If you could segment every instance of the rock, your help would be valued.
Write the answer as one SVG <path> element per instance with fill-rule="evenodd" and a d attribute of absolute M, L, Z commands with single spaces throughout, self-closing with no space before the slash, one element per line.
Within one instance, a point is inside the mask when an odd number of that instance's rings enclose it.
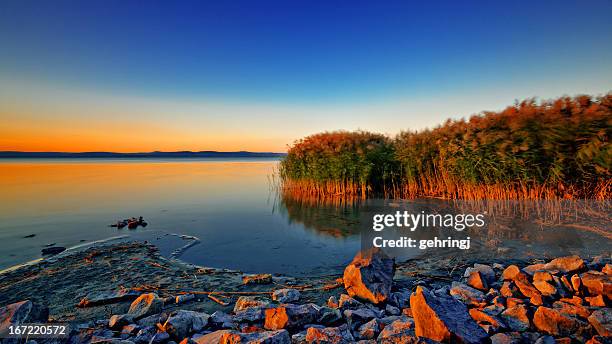
<path fill-rule="evenodd" d="M 268 284 L 272 283 L 272 275 L 270 274 L 257 274 L 255 275 L 249 275 L 245 276 L 242 278 L 243 284 L 247 285 L 250 284 Z"/>
<path fill-rule="evenodd" d="M 534 273 L 533 277 L 534 285 L 536 281 L 541 281 L 548 282 L 553 281 L 553 277 L 551 273 L 550 275 L 550 272 L 544 271 L 538 271 Z"/>
<path fill-rule="evenodd" d="M 194 332 L 199 332 L 207 326 L 210 318 L 209 314 L 185 310 L 178 310 L 171 315 L 167 320 L 165 324 L 167 332 L 175 338 L 182 339 Z"/>
<path fill-rule="evenodd" d="M 435 297 L 429 292 L 419 286 L 410 298 L 410 304 L 414 316 L 415 328 L 415 334 L 420 337 L 424 337 L 439 341 L 457 341 L 465 343 L 485 343 L 488 339 L 487 334 L 476 323 L 470 316 L 465 305 L 451 297 Z"/>
<path fill-rule="evenodd" d="M 585 343 L 587 344 L 612 344 L 612 338 L 600 336 L 594 336 Z"/>
<path fill-rule="evenodd" d="M 389 303 L 395 307 L 402 309 L 409 307 L 410 299 L 411 292 L 408 290 L 403 290 L 396 292 L 392 292 L 390 297 L 389 299 Z"/>
<path fill-rule="evenodd" d="M 306 337 L 306 331 L 303 331 L 292 335 L 291 338 L 291 343 L 294 344 L 307 344 Z"/>
<path fill-rule="evenodd" d="M 588 318 L 588 321 L 593 327 L 597 332 L 600 336 L 608 337 L 612 336 L 612 313 L 609 308 L 605 308 L 594 311 Z"/>
<path fill-rule="evenodd" d="M 450 295 L 466 304 L 477 306 L 482 306 L 486 305 L 485 294 L 478 290 L 464 284 L 456 282 L 453 282 L 450 291 Z"/>
<path fill-rule="evenodd" d="M 120 315 L 115 315 L 111 316 L 108 323 L 108 327 L 116 330 L 122 328 L 126 325 L 133 323 L 134 319 L 135 318 L 131 315 L 127 314 L 124 314 Z"/>
<path fill-rule="evenodd" d="M 315 322 L 318 317 L 318 306 L 311 304 L 296 305 L 292 304 L 284 304 L 274 308 L 269 308 L 265 310 L 265 319 L 264 328 L 271 330 L 286 329 L 284 328 L 295 329 L 307 324 Z"/>
<path fill-rule="evenodd" d="M 520 269 L 515 265 L 510 265 L 503 271 L 502 276 L 502 280 L 507 281 L 515 280 L 513 279 L 520 273 Z"/>
<path fill-rule="evenodd" d="M 417 339 L 416 335 L 414 331 L 414 322 L 408 318 L 404 318 L 396 320 L 384 327 L 377 339 L 379 343 L 417 343 Z"/>
<path fill-rule="evenodd" d="M 358 327 L 372 319 L 374 319 L 380 315 L 371 309 L 365 308 L 353 310 L 346 310 L 343 314 L 350 329 L 355 331 Z"/>
<path fill-rule="evenodd" d="M 517 295 L 518 294 L 518 290 L 513 282 L 507 281 L 505 281 L 500 289 L 500 292 L 502 296 L 507 297 L 512 297 Z"/>
<path fill-rule="evenodd" d="M 546 264 L 531 264 L 533 265 L 529 265 L 522 269 L 522 271 L 532 276 L 538 271 L 548 271 L 546 268 Z M 552 273 L 557 273 L 557 271 L 549 271 Z"/>
<path fill-rule="evenodd" d="M 222 311 L 216 311 L 210 316 L 209 321 L 209 323 L 217 328 L 231 328 L 235 325 L 231 316 Z"/>
<path fill-rule="evenodd" d="M 523 299 L 515 298 L 506 298 L 506 306 L 507 308 L 511 308 L 517 305 L 523 305 L 526 303 Z"/>
<path fill-rule="evenodd" d="M 542 305 L 543 302 L 541 293 L 527 280 L 516 279 L 514 282 L 517 287 L 522 294 L 527 297 L 530 298 L 530 302 L 535 305 Z"/>
<path fill-rule="evenodd" d="M 557 294 L 557 289 L 552 285 L 546 281 L 537 280 L 539 281 L 533 281 L 533 285 L 542 295 L 547 296 L 553 296 Z"/>
<path fill-rule="evenodd" d="M 147 326 L 139 330 L 135 338 L 133 339 L 134 343 L 139 344 L 146 344 L 150 343 L 153 337 L 157 332 L 157 328 L 153 326 Z"/>
<path fill-rule="evenodd" d="M 248 308 L 257 307 L 264 307 L 269 306 L 270 302 L 261 298 L 252 296 L 240 296 L 236 302 L 233 311 L 237 313 L 244 310 Z"/>
<path fill-rule="evenodd" d="M 573 287 L 571 283 L 568 279 L 566 275 L 562 275 L 561 278 L 561 282 L 566 289 L 571 292 L 574 292 Z"/>
<path fill-rule="evenodd" d="M 167 319 L 168 318 L 168 314 L 164 313 L 159 313 L 161 314 L 156 314 L 141 318 L 141 319 L 137 320 L 138 324 L 144 327 L 152 326 L 154 327 L 159 323 L 163 324 Z"/>
<path fill-rule="evenodd" d="M 526 331 L 530 327 L 530 323 L 528 315 L 528 311 L 525 305 L 520 304 L 510 307 L 501 313 L 501 317 L 512 331 L 516 331 L 521 332 Z"/>
<path fill-rule="evenodd" d="M 574 274 L 573 276 L 572 274 L 570 281 L 574 290 L 579 293 L 581 285 L 581 281 L 580 277 L 576 274 Z"/>
<path fill-rule="evenodd" d="M 316 328 L 312 327 L 307 330 L 306 337 L 306 343 L 321 343 L 346 344 L 354 342 L 354 338 L 351 334 L 346 325 L 343 325 L 339 327 L 329 327 L 321 329 Z"/>
<path fill-rule="evenodd" d="M 364 339 L 373 339 L 377 337 L 380 331 L 381 325 L 380 321 L 377 319 L 373 319 L 359 327 L 358 331 L 359 335 L 359 338 Z"/>
<path fill-rule="evenodd" d="M 327 326 L 336 324 L 338 322 L 342 319 L 342 315 L 339 309 L 337 309 L 326 307 L 321 307 L 319 310 L 318 314 L 317 323 L 319 323 Z"/>
<path fill-rule="evenodd" d="M 272 295 L 272 299 L 281 303 L 289 303 L 298 301 L 300 297 L 300 292 L 298 291 L 299 290 L 286 288 L 284 289 L 275 290 Z"/>
<path fill-rule="evenodd" d="M 588 291 L 591 296 L 602 295 L 608 299 L 608 300 L 612 300 L 612 276 L 600 272 L 594 271 L 590 271 L 580 275 L 582 284 Z"/>
<path fill-rule="evenodd" d="M 612 275 L 612 264 L 607 263 L 602 269 L 602 273 L 606 274 L 607 275 Z"/>
<path fill-rule="evenodd" d="M 477 289 L 481 290 L 485 290 L 489 289 L 487 281 L 482 277 L 480 272 L 478 271 L 472 271 L 468 277 L 466 283 L 470 286 Z"/>
<path fill-rule="evenodd" d="M 576 319 L 567 316 L 557 310 L 541 306 L 536 311 L 533 318 L 533 321 L 535 328 L 542 332 L 555 336 L 568 336 L 574 334 L 578 329 L 579 325 Z"/>
<path fill-rule="evenodd" d="M 597 307 L 605 307 L 606 305 L 606 303 L 603 297 L 603 295 L 596 295 L 598 296 L 589 297 L 585 297 L 585 299 L 589 304 L 590 306 Z"/>
<path fill-rule="evenodd" d="M 327 301 L 327 306 L 331 308 L 338 308 L 339 306 L 338 301 L 335 296 L 330 296 L 328 300 Z"/>
<path fill-rule="evenodd" d="M 176 296 L 174 300 L 176 304 L 180 304 L 185 303 L 191 301 L 195 299 L 195 295 L 193 294 L 182 294 L 184 295 L 180 295 Z"/>
<path fill-rule="evenodd" d="M 558 301 L 580 306 L 581 305 L 583 304 L 583 300 L 579 297 L 578 296 L 574 296 L 571 298 L 562 298 Z"/>
<path fill-rule="evenodd" d="M 497 332 L 501 329 L 506 327 L 502 320 L 496 317 L 478 309 L 473 308 L 469 309 L 469 313 L 472 318 L 482 327 L 483 324 L 491 326 L 493 331 Z"/>
<path fill-rule="evenodd" d="M 233 317 L 233 321 L 238 323 L 245 322 L 253 323 L 254 322 L 258 322 L 264 320 L 265 316 L 265 311 L 268 307 L 257 306 L 259 307 L 250 307 L 239 311 L 235 313 Z"/>
<path fill-rule="evenodd" d="M 371 249 L 365 252 L 359 252 L 352 261 L 345 269 L 343 277 L 344 286 L 349 296 L 356 297 L 377 304 L 384 301 L 389 297 L 395 269 L 395 260 L 386 256 L 381 250 Z"/>
<path fill-rule="evenodd" d="M 338 303 L 338 308 L 342 311 L 343 311 L 347 309 L 356 309 L 363 308 L 364 304 L 358 301 L 346 294 L 340 294 L 340 299 Z"/>
<path fill-rule="evenodd" d="M 198 344 L 211 344 L 213 343 L 226 344 L 250 343 L 255 344 L 257 343 L 262 344 L 291 344 L 291 339 L 290 334 L 286 330 L 253 332 L 249 333 L 245 333 L 229 330 L 219 330 L 197 338 L 195 341 Z"/>
<path fill-rule="evenodd" d="M 25 300 L 16 303 L 10 304 L 0 308 L 0 333 L 7 331 L 10 325 L 18 325 L 30 323 L 47 323 L 49 312 L 48 308 L 34 303 L 29 300 Z"/>
<path fill-rule="evenodd" d="M 155 334 L 154 334 L 152 338 L 150 339 L 149 344 L 161 344 L 166 342 L 169 340 L 170 336 L 167 332 L 159 332 Z"/>
<path fill-rule="evenodd" d="M 127 289 L 120 289 L 122 290 L 115 291 L 95 292 L 88 294 L 82 298 L 77 307 L 89 307 L 120 302 L 124 301 L 133 300 L 140 296 L 140 293 Z"/>
<path fill-rule="evenodd" d="M 535 341 L 536 344 L 556 344 L 556 339 L 555 341 L 554 337 L 547 335 L 543 335 L 545 336 L 542 336 Z"/>
<path fill-rule="evenodd" d="M 590 312 L 585 308 L 579 305 L 575 305 L 557 301 L 556 300 L 553 304 L 553 308 L 557 310 L 566 315 L 575 316 L 579 316 L 586 319 L 590 314 Z"/>
<path fill-rule="evenodd" d="M 389 315 L 399 315 L 403 312 L 400 309 L 389 304 L 387 304 L 385 308 L 385 313 Z"/>
<path fill-rule="evenodd" d="M 159 298 L 157 294 L 153 293 L 147 293 L 141 295 L 131 303 L 128 314 L 133 316 L 135 319 L 139 319 L 148 315 L 160 312 L 163 305 L 163 301 Z"/>
<path fill-rule="evenodd" d="M 129 324 L 124 326 L 121 328 L 121 334 L 124 334 L 130 336 L 133 334 L 137 333 L 141 328 L 139 325 L 133 324 Z"/>
<path fill-rule="evenodd" d="M 545 265 L 545 270 L 549 271 L 554 270 L 560 271 L 562 273 L 566 274 L 576 272 L 581 270 L 585 268 L 586 266 L 583 260 L 579 256 L 573 255 L 574 256 L 561 257 L 554 259 L 550 262 Z"/>
<path fill-rule="evenodd" d="M 499 333 L 492 336 L 491 335 L 490 341 L 491 339 L 491 344 L 520 344 L 522 343 L 522 339 L 520 333 L 516 332 L 512 332 L 508 333 Z"/>
<path fill-rule="evenodd" d="M 42 249 L 41 251 L 42 255 L 55 255 L 60 253 L 66 250 L 66 248 L 65 247 L 61 247 L 57 246 L 55 247 L 47 247 Z"/>

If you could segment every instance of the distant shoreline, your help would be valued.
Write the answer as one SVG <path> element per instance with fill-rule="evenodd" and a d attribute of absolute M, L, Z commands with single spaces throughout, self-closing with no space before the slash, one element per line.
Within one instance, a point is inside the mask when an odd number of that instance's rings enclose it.
<path fill-rule="evenodd" d="M 0 159 L 18 159 L 22 158 L 27 159 L 35 158 L 56 159 L 84 159 L 131 158 L 271 158 L 284 157 L 287 153 L 263 152 L 249 152 L 245 151 L 231 152 L 207 151 L 202 151 L 194 152 L 190 151 L 168 152 L 151 152 L 129 153 L 103 152 L 31 152 L 9 151 L 0 151 Z"/>

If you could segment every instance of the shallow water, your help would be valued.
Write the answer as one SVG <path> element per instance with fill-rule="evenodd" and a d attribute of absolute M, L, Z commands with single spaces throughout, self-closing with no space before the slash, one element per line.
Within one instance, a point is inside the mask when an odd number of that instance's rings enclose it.
<path fill-rule="evenodd" d="M 233 159 L 165 160 L 133 159 L 126 160 L 0 160 L 0 269 L 39 258 L 42 247 L 52 244 L 68 247 L 124 235 L 129 239 L 148 240 L 158 245 L 165 256 L 191 242 L 176 235 L 196 236 L 200 242 L 181 253 L 180 259 L 204 266 L 237 269 L 247 272 L 267 272 L 290 274 L 324 274 L 340 271 L 359 249 L 370 241 L 372 213 L 393 213 L 398 210 L 436 212 L 448 205 L 442 201 L 395 201 L 373 200 L 357 205 L 315 205 L 279 197 L 270 188 L 269 177 L 273 172 L 278 160 L 266 159 Z M 511 257 L 559 255 L 566 253 L 592 254 L 609 253 L 611 240 L 600 232 L 610 230 L 604 222 L 611 218 L 605 212 L 603 228 L 599 222 L 599 233 L 561 225 L 548 226 L 529 220 L 520 220 L 513 216 L 489 218 L 486 229 L 449 232 L 456 237 L 472 236 L 471 250 L 430 250 L 406 249 L 398 251 L 398 257 L 408 258 L 423 254 L 478 254 L 493 258 L 503 254 Z M 143 216 L 150 225 L 134 230 L 111 228 L 109 224 L 132 216 Z M 427 238 L 437 233 L 445 237 L 450 234 L 444 229 L 418 232 L 409 235 Z M 582 226 L 592 226 L 591 219 L 579 219 Z M 23 238 L 32 233 L 35 237 Z"/>

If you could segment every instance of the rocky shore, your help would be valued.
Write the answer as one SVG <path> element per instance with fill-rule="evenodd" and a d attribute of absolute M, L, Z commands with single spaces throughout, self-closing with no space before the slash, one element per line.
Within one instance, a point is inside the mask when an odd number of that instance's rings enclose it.
<path fill-rule="evenodd" d="M 154 246 L 139 243 L 97 247 L 0 274 L 0 332 L 11 324 L 41 322 L 70 323 L 70 337 L 62 339 L 2 339 L 8 343 L 122 343 L 127 344 L 258 343 L 612 343 L 612 261 L 610 256 L 587 257 L 571 256 L 536 262 L 472 262 L 468 265 L 441 261 L 435 270 L 431 262 L 424 261 L 399 264 L 379 251 L 360 252 L 345 269 L 343 275 L 301 279 L 268 275 L 249 275 L 236 271 L 202 268 L 161 258 Z"/>

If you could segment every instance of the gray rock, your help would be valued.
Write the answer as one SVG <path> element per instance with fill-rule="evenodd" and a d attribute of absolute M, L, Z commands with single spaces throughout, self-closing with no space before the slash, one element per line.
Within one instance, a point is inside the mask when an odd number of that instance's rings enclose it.
<path fill-rule="evenodd" d="M 346 294 L 341 294 L 338 303 L 338 308 L 339 308 L 341 312 L 348 309 L 356 309 L 363 308 L 364 304 L 360 302 Z"/>
<path fill-rule="evenodd" d="M 485 294 L 481 291 L 466 285 L 462 283 L 453 282 L 450 291 L 450 295 L 464 303 L 469 305 L 473 305 L 478 306 L 486 304 Z"/>
<path fill-rule="evenodd" d="M 272 299 L 281 303 L 289 303 L 298 301 L 300 298 L 300 294 L 299 290 L 286 288 L 284 289 L 275 290 L 272 295 Z"/>
<path fill-rule="evenodd" d="M 319 310 L 318 315 L 317 322 L 327 326 L 333 325 L 337 323 L 341 320 L 342 320 L 342 315 L 339 309 L 337 309 L 326 307 L 321 307 Z"/>
<path fill-rule="evenodd" d="M 197 338 L 193 340 L 198 344 L 227 343 L 246 343 L 277 344 L 291 344 L 291 339 L 290 334 L 286 330 L 268 331 L 245 333 L 229 330 L 219 330 Z"/>
<path fill-rule="evenodd" d="M 135 344 L 148 344 L 156 333 L 157 333 L 157 328 L 153 326 L 146 326 L 139 330 L 136 336 L 133 340 Z"/>
<path fill-rule="evenodd" d="M 262 307 L 250 307 L 243 310 L 239 311 L 232 317 L 234 322 L 239 323 L 246 322 L 250 323 L 262 321 L 265 317 L 264 312 L 266 308 Z"/>
<path fill-rule="evenodd" d="M 548 335 L 544 335 L 536 340 L 535 343 L 536 344 L 556 344 L 556 341 L 554 337 Z"/>
<path fill-rule="evenodd" d="M 362 309 L 350 310 L 346 310 L 343 314 L 348 326 L 352 330 L 356 330 L 358 327 L 372 319 L 377 318 L 379 314 L 368 308 L 360 308 Z"/>
<path fill-rule="evenodd" d="M 234 327 L 234 323 L 232 317 L 222 311 L 215 311 L 211 316 L 209 320 L 210 323 L 214 326 L 218 328 L 232 328 Z"/>
<path fill-rule="evenodd" d="M 410 298 L 411 292 L 408 290 L 404 290 L 400 291 L 391 293 L 391 294 L 389 298 L 389 304 L 400 309 L 401 311 L 401 309 L 409 307 Z"/>
<path fill-rule="evenodd" d="M 189 334 L 200 331 L 206 327 L 209 321 L 210 315 L 203 313 L 185 310 L 178 310 L 169 317 L 165 323 L 167 332 L 175 338 L 181 340 L 189 335 Z"/>
<path fill-rule="evenodd" d="M 149 343 L 150 344 L 161 344 L 166 342 L 169 340 L 170 336 L 167 332 L 159 332 L 155 334 L 154 334 L 151 339 Z"/>
<path fill-rule="evenodd" d="M 499 333 L 492 336 L 491 337 L 491 344 L 520 344 L 522 343 L 522 339 L 520 334 L 516 332 L 512 332 L 508 333 Z"/>

